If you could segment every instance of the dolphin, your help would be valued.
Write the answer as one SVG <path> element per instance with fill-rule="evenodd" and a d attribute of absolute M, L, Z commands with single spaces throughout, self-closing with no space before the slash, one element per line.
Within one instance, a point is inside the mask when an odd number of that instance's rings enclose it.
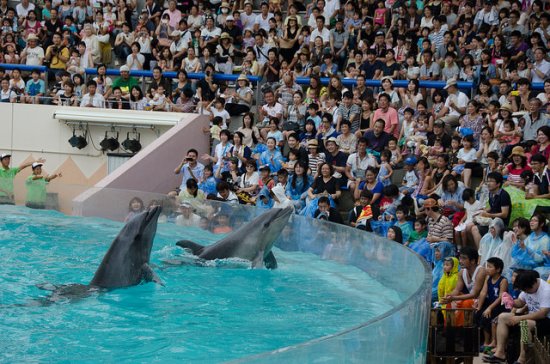
<path fill-rule="evenodd" d="M 242 226 L 237 230 L 231 233 L 218 242 L 206 247 L 188 240 L 177 241 L 176 245 L 189 250 L 195 255 L 200 258 L 206 260 L 233 258 L 239 258 L 251 261 L 251 267 L 256 268 L 264 266 L 269 269 L 274 269 L 278 266 L 276 260 L 271 250 L 275 241 L 279 236 L 293 212 L 292 206 L 284 209 L 276 208 L 271 209 Z"/>
<path fill-rule="evenodd" d="M 40 289 L 52 291 L 51 296 L 47 298 L 46 303 L 56 302 L 63 299 L 71 300 L 86 297 L 96 292 L 137 285 L 144 280 L 148 282 L 153 281 L 162 284 L 159 277 L 153 271 L 149 265 L 151 250 L 157 227 L 157 222 L 162 207 L 156 206 L 136 216 L 125 225 L 111 244 L 89 285 L 76 284 L 56 285 L 47 284 L 37 285 Z"/>

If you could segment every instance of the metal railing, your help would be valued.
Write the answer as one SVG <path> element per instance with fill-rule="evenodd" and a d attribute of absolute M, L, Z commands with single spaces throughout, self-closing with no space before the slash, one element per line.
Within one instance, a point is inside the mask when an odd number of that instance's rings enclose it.
<path fill-rule="evenodd" d="M 5 64 L 1 63 L 0 69 L 9 70 L 31 71 L 36 70 L 46 74 L 45 80 L 47 83 L 49 68 L 43 66 L 31 66 L 20 64 Z M 249 75 L 248 79 L 254 86 L 256 103 L 259 104 L 261 100 L 260 86 L 262 82 L 262 77 Z M 142 89 L 144 89 L 146 84 L 146 79 L 153 77 L 153 72 L 144 70 L 131 70 L 129 76 L 142 78 Z M 420 88 L 444 89 L 446 81 L 419 81 Z M 215 81 L 237 82 L 236 81 L 240 74 L 221 74 L 217 73 L 213 75 Z M 473 91 L 475 84 L 472 82 L 465 82 L 459 81 L 457 85 L 459 89 Z M 406 88 L 409 82 L 408 80 L 393 80 L 393 87 L 398 88 Z M 347 87 L 356 87 L 356 79 L 342 78 L 342 84 Z M 198 80 L 206 78 L 204 73 L 188 73 L 187 77 L 192 80 Z M 309 77 L 297 77 L 295 81 L 300 85 L 307 85 L 311 82 Z M 371 87 L 381 87 L 381 81 L 370 79 L 366 81 L 366 86 Z M 531 90 L 539 91 L 544 89 L 544 83 L 531 83 Z M 173 79 L 177 78 L 177 71 L 162 72 L 164 77 Z M 119 76 L 121 72 L 117 69 L 107 69 L 106 74 L 110 76 Z M 84 70 L 86 75 L 97 75 L 97 69 L 93 68 L 88 68 Z M 330 78 L 324 78 L 320 79 L 322 85 L 328 85 Z"/>

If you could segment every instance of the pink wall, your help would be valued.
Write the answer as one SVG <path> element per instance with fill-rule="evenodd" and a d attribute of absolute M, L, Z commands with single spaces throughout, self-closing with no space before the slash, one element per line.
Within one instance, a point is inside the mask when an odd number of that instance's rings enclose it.
<path fill-rule="evenodd" d="M 193 148 L 197 149 L 200 155 L 209 152 L 209 136 L 203 132 L 204 127 L 209 127 L 208 117 L 195 114 L 185 114 L 181 121 L 109 175 L 96 184 L 94 189 L 80 195 L 74 201 L 74 214 L 88 216 L 100 216 L 113 219 L 115 211 L 106 214 L 105 209 L 113 209 L 108 207 L 110 198 L 106 198 L 100 191 L 104 189 L 113 189 L 131 191 L 140 191 L 158 194 L 165 194 L 181 184 L 181 175 L 174 175 L 174 170 L 185 156 L 188 149 Z M 118 204 L 122 211 L 115 212 L 118 219 L 123 211 L 127 211 L 127 202 Z"/>

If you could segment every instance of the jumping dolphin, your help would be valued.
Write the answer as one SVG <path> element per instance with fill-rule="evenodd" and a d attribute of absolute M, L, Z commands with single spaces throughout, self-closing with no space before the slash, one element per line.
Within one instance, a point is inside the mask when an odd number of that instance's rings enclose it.
<path fill-rule="evenodd" d="M 233 257 L 250 260 L 253 268 L 261 267 L 265 264 L 266 268 L 273 269 L 277 267 L 277 263 L 271 250 L 275 241 L 279 236 L 294 211 L 290 206 L 284 209 L 273 208 L 269 210 L 233 232 L 218 242 L 205 247 L 188 240 L 181 240 L 175 244 L 185 249 L 189 249 L 193 254 L 204 260 L 224 259 Z"/>
<path fill-rule="evenodd" d="M 37 286 L 42 289 L 52 291 L 51 295 L 46 301 L 55 302 L 63 298 L 71 300 L 85 297 L 102 290 L 119 288 L 137 285 L 143 280 L 148 282 L 153 281 L 162 284 L 159 278 L 153 271 L 149 265 L 149 261 L 157 226 L 157 221 L 162 208 L 157 206 L 136 216 L 125 225 L 111 244 L 89 285 L 71 284 L 58 286 L 47 284 Z"/>

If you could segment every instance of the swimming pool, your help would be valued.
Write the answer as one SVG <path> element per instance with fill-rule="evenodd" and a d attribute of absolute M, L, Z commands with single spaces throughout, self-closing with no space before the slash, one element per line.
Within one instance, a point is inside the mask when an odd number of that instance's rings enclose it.
<path fill-rule="evenodd" d="M 0 361 L 106 361 L 151 362 L 199 361 L 218 362 L 242 358 L 248 361 L 277 362 L 288 352 L 297 363 L 307 349 L 319 342 L 334 342 L 330 335 L 343 333 L 366 322 L 385 323 L 365 339 L 367 343 L 391 337 L 391 328 L 383 318 L 390 318 L 394 325 L 409 325 L 402 309 L 409 309 L 410 319 L 415 317 L 410 307 L 404 304 L 423 282 L 422 269 L 409 269 L 406 282 L 379 270 L 388 263 L 391 243 L 381 246 L 372 242 L 372 249 L 363 252 L 353 243 L 355 230 L 295 218 L 285 231 L 278 244 L 286 251 L 274 249 L 280 266 L 276 271 L 250 270 L 241 261 L 220 262 L 214 267 L 164 266 L 163 261 L 183 254 L 173 243 L 182 238 L 210 244 L 221 237 L 197 228 L 184 228 L 169 224 L 159 224 L 151 258 L 154 268 L 166 285 L 147 284 L 98 294 L 76 302 L 60 302 L 50 306 L 15 307 L 14 304 L 26 304 L 49 293 L 36 289 L 36 284 L 88 283 L 122 224 L 105 219 L 73 217 L 50 211 L 35 211 L 20 207 L 0 206 L 0 254 L 4 263 L 0 266 L 1 306 L 0 328 L 5 339 L 0 342 Z M 419 351 L 407 351 L 407 362 L 415 362 L 423 356 L 424 332 L 419 332 L 410 341 Z M 361 342 L 345 349 L 358 356 L 347 361 L 366 361 L 366 356 L 360 354 Z M 388 350 L 386 362 L 399 362 L 404 356 L 397 350 Z M 420 311 L 416 325 L 423 325 L 424 314 Z M 282 353 L 265 353 L 286 347 Z M 364 268 L 358 262 L 369 262 Z"/>

